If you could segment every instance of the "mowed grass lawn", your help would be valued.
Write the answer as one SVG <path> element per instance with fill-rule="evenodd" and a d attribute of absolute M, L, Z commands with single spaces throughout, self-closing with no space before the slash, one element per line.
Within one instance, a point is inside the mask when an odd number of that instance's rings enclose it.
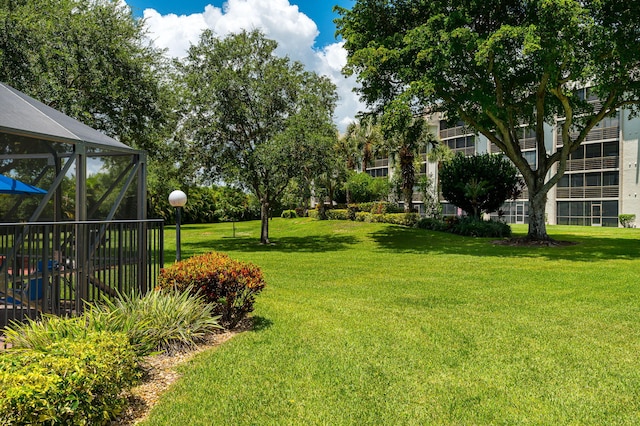
<path fill-rule="evenodd" d="M 258 299 L 254 315 L 256 328 L 196 357 L 193 361 L 180 367 L 185 376 L 164 395 L 144 425 L 289 425 L 564 424 L 621 425 L 640 424 L 640 229 L 548 227 L 553 238 L 579 243 L 572 246 L 540 248 L 493 246 L 490 239 L 469 238 L 383 224 L 297 219 L 271 221 L 272 246 L 258 245 L 259 222 L 236 224 L 236 239 L 229 224 L 183 226 L 182 257 L 213 250 L 258 264 L 264 270 L 268 286 Z M 171 247 L 176 232 L 167 228 L 167 246 Z M 526 227 L 513 227 L 516 233 L 525 234 Z"/>

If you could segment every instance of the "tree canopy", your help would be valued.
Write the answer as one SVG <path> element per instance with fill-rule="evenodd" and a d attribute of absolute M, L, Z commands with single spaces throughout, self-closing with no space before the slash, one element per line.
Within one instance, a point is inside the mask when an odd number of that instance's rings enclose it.
<path fill-rule="evenodd" d="M 193 159 L 201 166 L 205 176 L 211 180 L 221 179 L 228 183 L 236 184 L 253 192 L 260 201 L 262 226 L 261 243 L 268 243 L 268 220 L 271 207 L 284 191 L 292 178 L 308 176 L 322 169 L 325 154 L 331 150 L 337 134 L 331 119 L 337 98 L 334 85 L 326 78 L 304 70 L 303 65 L 275 55 L 276 42 L 268 39 L 259 31 L 243 32 L 221 39 L 208 29 L 201 36 L 200 41 L 189 49 L 188 56 L 180 68 L 183 79 L 187 116 L 186 127 L 193 141 Z"/>
<path fill-rule="evenodd" d="M 506 200 L 517 198 L 521 190 L 521 181 L 517 174 L 517 170 L 510 161 L 500 155 L 494 154 L 486 154 L 466 157 L 459 153 L 452 159 L 443 163 L 441 173 L 443 197 L 466 212 L 470 216 L 477 218 L 483 213 L 491 213 L 497 211 Z"/>
<path fill-rule="evenodd" d="M 155 153 L 159 141 L 173 130 L 168 121 L 167 101 L 170 97 L 167 87 L 161 84 L 163 62 L 161 52 L 151 46 L 146 38 L 143 21 L 135 19 L 126 5 L 114 0 L 0 0 L 0 80 L 60 111 L 129 145 Z"/>
<path fill-rule="evenodd" d="M 640 97 L 640 28 L 637 24 L 640 12 L 635 3 L 618 0 L 581 1 L 575 0 L 458 0 L 453 2 L 442 0 L 357 0 L 352 9 L 336 8 L 341 17 L 337 19 L 338 33 L 344 37 L 349 60 L 344 72 L 358 74 L 363 99 L 376 108 L 382 110 L 398 104 L 411 107 L 416 115 L 441 112 L 450 120 L 461 119 L 504 152 L 522 174 L 529 191 L 529 238 L 547 239 L 544 213 L 548 191 L 556 184 L 564 172 L 569 154 L 577 149 L 590 131 L 604 118 L 624 106 L 637 110 Z M 521 151 L 520 138 L 523 125 L 535 130 L 537 153 L 536 165 L 529 164 Z M 557 119 L 561 130 L 556 150 L 552 141 L 545 140 L 544 124 L 555 125 Z M 581 86 L 590 86 L 591 93 L 601 102 L 590 102 L 575 91 Z"/>

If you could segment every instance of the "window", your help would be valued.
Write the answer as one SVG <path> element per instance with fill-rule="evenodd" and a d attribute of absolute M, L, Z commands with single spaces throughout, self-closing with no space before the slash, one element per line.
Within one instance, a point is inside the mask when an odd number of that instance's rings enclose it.
<path fill-rule="evenodd" d="M 589 173 L 585 174 L 586 186 L 601 186 L 601 176 L 602 176 L 600 172 L 596 172 L 598 173 Z"/>
<path fill-rule="evenodd" d="M 571 154 L 569 159 L 572 160 L 583 159 L 584 157 L 584 146 L 581 145 L 575 152 Z"/>
<path fill-rule="evenodd" d="M 617 142 L 607 142 L 603 144 L 603 156 L 606 157 L 614 157 L 619 155 L 619 143 Z"/>
<path fill-rule="evenodd" d="M 580 187 L 584 186 L 583 181 L 584 175 L 582 174 L 574 174 L 570 176 L 571 180 L 571 187 Z"/>
<path fill-rule="evenodd" d="M 566 174 L 562 176 L 557 185 L 559 187 L 569 187 L 569 184 L 570 180 L 569 175 L 566 175 Z"/>
<path fill-rule="evenodd" d="M 596 158 L 601 157 L 601 144 L 595 143 L 597 144 L 590 144 L 585 146 L 586 154 L 586 158 Z"/>
<path fill-rule="evenodd" d="M 602 185 L 605 186 L 615 186 L 619 185 L 619 172 L 615 171 L 611 171 L 613 172 L 604 172 L 603 175 L 603 180 Z"/>

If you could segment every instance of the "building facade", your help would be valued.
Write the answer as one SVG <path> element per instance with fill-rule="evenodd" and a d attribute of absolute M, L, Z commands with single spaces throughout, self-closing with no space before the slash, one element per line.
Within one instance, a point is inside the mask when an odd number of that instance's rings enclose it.
<path fill-rule="evenodd" d="M 568 158 L 566 173 L 554 188 L 549 191 L 546 209 L 548 224 L 595 226 L 619 226 L 619 214 L 634 214 L 640 219 L 640 178 L 638 141 L 640 137 L 640 117 L 630 117 L 630 111 L 622 109 L 614 116 L 605 118 L 590 132 L 582 146 Z M 477 134 L 461 122 L 450 124 L 440 116 L 433 116 L 430 121 L 440 140 L 454 152 L 469 155 L 500 152 L 497 146 L 489 142 L 486 137 Z M 505 203 L 500 213 L 493 214 L 494 219 L 500 217 L 508 223 L 528 224 L 528 194 L 525 188 L 519 198 Z M 520 137 L 521 150 L 531 165 L 536 168 L 537 150 L 534 131 L 523 127 Z M 558 119 L 554 126 L 545 125 L 545 139 L 548 153 L 563 147 L 560 132 L 563 119 Z M 422 152 L 420 173 L 436 177 L 438 165 L 427 161 L 426 154 Z M 369 172 L 374 176 L 393 175 L 388 163 L 377 158 L 376 165 Z M 444 215 L 456 215 L 461 213 L 457 208 L 446 201 L 442 200 Z M 592 102 L 598 102 L 597 99 L 589 99 L 588 91 L 583 89 L 582 95 Z M 415 195 L 416 207 L 422 210 L 420 197 Z"/>

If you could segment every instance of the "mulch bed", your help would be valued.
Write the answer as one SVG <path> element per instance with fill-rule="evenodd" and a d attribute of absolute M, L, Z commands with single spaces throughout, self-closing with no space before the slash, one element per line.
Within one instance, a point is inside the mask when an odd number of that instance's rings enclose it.
<path fill-rule="evenodd" d="M 175 370 L 177 366 L 192 359 L 197 354 L 220 345 L 241 332 L 252 329 L 253 323 L 252 318 L 245 318 L 231 331 L 223 331 L 211 334 L 194 349 L 181 351 L 173 354 L 162 354 L 146 357 L 142 363 L 143 375 L 142 383 L 129 391 L 127 397 L 128 403 L 126 408 L 116 420 L 110 424 L 114 425 L 134 425 L 146 419 L 151 409 L 158 401 L 161 395 L 175 382 L 180 378 L 180 374 Z"/>
<path fill-rule="evenodd" d="M 522 237 L 520 238 L 511 238 L 500 240 L 492 241 L 492 244 L 497 245 L 517 247 L 559 247 L 572 246 L 578 244 L 570 241 L 562 241 L 550 239 L 548 240 L 533 240 L 526 237 Z"/>

